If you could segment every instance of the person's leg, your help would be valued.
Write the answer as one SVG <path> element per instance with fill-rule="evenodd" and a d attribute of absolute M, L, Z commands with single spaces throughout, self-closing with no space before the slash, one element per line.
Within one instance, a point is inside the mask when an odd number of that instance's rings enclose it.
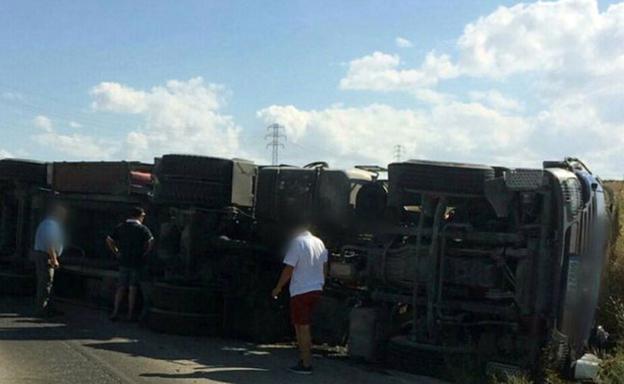
<path fill-rule="evenodd" d="M 45 310 L 49 310 L 50 308 L 50 303 L 52 294 L 55 269 L 50 267 L 51 266 L 47 265 L 45 290 L 44 291 L 45 297 L 44 306 Z M 55 310 L 55 312 L 59 312 L 57 311 Z M 47 264 L 47 260 L 46 263 Z"/>
<path fill-rule="evenodd" d="M 128 321 L 133 319 L 136 301 L 137 291 L 137 287 L 135 286 L 131 286 L 129 287 L 128 300 L 128 312 L 127 317 Z"/>
<path fill-rule="evenodd" d="M 53 283 L 54 273 L 54 269 L 49 266 L 47 256 L 43 254 L 37 254 L 36 257 L 35 262 L 37 281 L 36 313 L 39 315 L 43 315 L 47 312 L 49 305 Z"/>
<path fill-rule="evenodd" d="M 307 312 L 307 303 L 306 305 L 307 296 L 305 295 L 298 295 L 291 298 L 291 316 L 296 335 L 300 358 L 297 366 L 290 368 L 292 372 L 300 374 L 312 374 L 311 363 L 311 343 L 310 330 Z"/>
<path fill-rule="evenodd" d="M 38 253 L 34 255 L 34 261 L 36 273 L 36 279 L 37 285 L 36 289 L 35 310 L 36 315 L 43 314 L 44 310 L 45 297 L 46 283 L 47 279 L 46 276 L 47 270 L 46 266 L 43 262 L 43 258 L 42 255 Z"/>
<path fill-rule="evenodd" d="M 300 340 L 300 336 L 299 325 L 295 324 L 293 324 L 293 327 L 295 331 L 295 340 L 297 348 L 299 352 L 299 361 L 301 361 L 301 355 L 299 347 L 301 344 Z"/>
<path fill-rule="evenodd" d="M 301 359 L 302 365 L 307 368 L 311 367 L 312 362 L 311 349 L 312 344 L 311 339 L 310 325 L 298 325 L 298 338 L 299 348 Z"/>
<path fill-rule="evenodd" d="M 128 307 L 127 320 L 131 321 L 134 317 L 136 304 L 137 293 L 139 284 L 139 268 L 133 268 L 130 272 L 129 284 L 128 303 Z"/>
<path fill-rule="evenodd" d="M 114 319 L 118 317 L 119 311 L 120 308 L 126 293 L 126 288 L 123 286 L 119 286 L 116 291 L 116 292 L 114 300 L 114 307 L 113 311 L 111 315 L 111 319 Z"/>
<path fill-rule="evenodd" d="M 125 268 L 120 268 L 119 273 L 119 284 L 115 294 L 114 303 L 114 308 L 112 313 L 110 317 L 112 321 L 113 320 L 117 319 L 121 305 L 125 296 L 129 283 L 129 271 Z"/>

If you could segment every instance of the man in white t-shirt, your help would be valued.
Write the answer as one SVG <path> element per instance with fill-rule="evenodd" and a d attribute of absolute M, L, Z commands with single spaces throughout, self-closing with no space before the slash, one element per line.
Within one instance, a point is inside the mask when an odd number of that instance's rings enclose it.
<path fill-rule="evenodd" d="M 273 298 L 277 298 L 286 284 L 290 281 L 289 289 L 291 298 L 290 303 L 291 319 L 295 330 L 300 353 L 300 360 L 296 367 L 290 368 L 291 371 L 300 374 L 312 374 L 311 357 L 311 346 L 312 346 L 310 325 L 312 312 L 320 299 L 325 279 L 325 275 L 328 252 L 323 242 L 318 238 L 311 234 L 306 225 L 299 227 L 297 234 L 290 243 L 284 261 L 285 266 L 277 284 L 272 293 Z"/>

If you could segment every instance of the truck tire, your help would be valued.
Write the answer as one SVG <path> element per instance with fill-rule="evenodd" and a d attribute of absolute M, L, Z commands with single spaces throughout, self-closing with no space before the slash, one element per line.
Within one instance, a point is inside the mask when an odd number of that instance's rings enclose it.
<path fill-rule="evenodd" d="M 339 345 L 345 345 L 348 337 L 349 327 L 349 316 L 351 308 L 342 300 L 332 297 L 326 296 L 322 296 L 312 316 L 312 335 L 313 339 L 316 344 L 326 344 L 334 346 Z"/>
<path fill-rule="evenodd" d="M 222 326 L 221 317 L 217 314 L 201 314 L 169 311 L 153 307 L 149 309 L 147 320 L 147 325 L 152 330 L 161 333 L 188 336 L 215 336 L 219 334 Z"/>
<path fill-rule="evenodd" d="M 495 171 L 492 167 L 480 165 L 413 160 L 406 162 L 389 164 L 389 173 L 390 194 L 402 193 L 408 190 L 418 192 L 446 195 L 484 195 L 485 181 L 495 178 Z"/>
<path fill-rule="evenodd" d="M 175 285 L 161 282 L 154 283 L 152 294 L 152 305 L 156 308 L 169 311 L 188 313 L 203 314 L 218 313 L 220 308 L 220 294 L 212 289 L 203 287 Z"/>
<path fill-rule="evenodd" d="M 175 177 L 164 176 L 159 179 L 154 191 L 154 201 L 161 203 L 173 202 L 181 204 L 199 204 L 210 207 L 219 208 L 226 206 L 231 205 L 231 184 L 179 178 Z"/>
<path fill-rule="evenodd" d="M 288 311 L 282 308 L 254 308 L 253 312 L 253 317 L 250 318 L 251 322 L 249 333 L 249 337 L 252 342 L 260 344 L 278 342 L 286 340 L 292 332 L 289 320 Z"/>
<path fill-rule="evenodd" d="M 387 365 L 394 369 L 414 374 L 431 376 L 439 378 L 452 380 L 453 378 L 446 363 L 445 357 L 442 352 L 423 350 L 411 347 L 409 344 L 404 342 L 407 338 L 403 336 L 399 336 L 390 340 L 388 343 L 385 356 Z"/>
<path fill-rule="evenodd" d="M 0 179 L 20 181 L 40 185 L 47 185 L 47 165 L 44 163 L 28 160 L 10 159 L 0 159 Z"/>
<path fill-rule="evenodd" d="M 197 179 L 206 180 L 227 181 L 231 181 L 233 162 L 232 160 L 212 157 L 189 155 L 168 154 L 163 156 L 158 163 L 155 172 L 159 177 L 164 176 L 172 176 Z"/>
<path fill-rule="evenodd" d="M 19 296 L 28 296 L 33 295 L 35 291 L 36 281 L 34 274 L 28 273 L 20 273 L 8 271 L 2 271 L 0 274 L 0 294 Z"/>
<path fill-rule="evenodd" d="M 383 185 L 379 183 L 373 183 L 369 184 L 366 184 L 361 187 L 356 196 L 355 212 L 358 217 L 366 219 L 378 219 L 383 217 L 387 205 L 388 193 L 387 188 Z"/>

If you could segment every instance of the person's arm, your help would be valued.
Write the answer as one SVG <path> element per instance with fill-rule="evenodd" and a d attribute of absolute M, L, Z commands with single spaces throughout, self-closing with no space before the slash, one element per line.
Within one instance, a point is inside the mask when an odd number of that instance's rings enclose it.
<path fill-rule="evenodd" d="M 58 261 L 58 256 L 56 250 L 54 246 L 50 246 L 49 248 L 48 246 L 48 255 L 49 259 L 48 262 L 51 267 L 57 269 L 60 265 Z"/>
<path fill-rule="evenodd" d="M 112 253 L 117 257 L 119 257 L 119 250 L 117 245 L 114 239 L 110 236 L 109 236 L 106 238 L 106 242 L 107 246 Z"/>
<path fill-rule="evenodd" d="M 146 242 L 145 249 L 145 255 L 149 253 L 152 250 L 154 242 L 154 238 L 152 237 Z"/>
<path fill-rule="evenodd" d="M 327 249 L 324 249 L 324 250 L 321 257 L 322 258 L 323 266 L 323 270 L 324 278 L 327 279 L 329 272 L 328 253 L 329 253 Z"/>
<path fill-rule="evenodd" d="M 294 268 L 297 264 L 299 257 L 299 244 L 294 240 L 290 245 L 286 254 L 284 261 L 285 266 L 282 271 L 280 275 L 279 279 L 275 287 L 272 291 L 272 297 L 277 298 L 281 292 L 283 288 L 290 280 L 293 274 Z"/>
<path fill-rule="evenodd" d="M 48 256 L 48 263 L 50 267 L 55 268 L 59 268 L 57 249 L 56 245 L 59 240 L 59 229 L 55 226 L 53 222 L 48 221 L 43 224 L 42 228 L 42 232 L 44 241 L 44 247 Z"/>
<path fill-rule="evenodd" d="M 146 255 L 152 250 L 154 242 L 154 238 L 152 233 L 147 226 L 143 226 L 145 237 L 144 257 Z"/>
<path fill-rule="evenodd" d="M 277 299 L 283 288 L 290 280 L 291 279 L 294 268 L 293 266 L 287 265 L 286 265 L 282 271 L 279 279 L 276 286 L 273 290 L 272 293 L 272 297 L 276 299 Z"/>
<path fill-rule="evenodd" d="M 115 257 L 119 258 L 120 254 L 118 244 L 117 242 L 119 238 L 119 230 L 120 226 L 119 225 L 114 228 L 114 229 L 110 235 L 106 237 L 106 244 L 109 250 L 113 253 Z"/>

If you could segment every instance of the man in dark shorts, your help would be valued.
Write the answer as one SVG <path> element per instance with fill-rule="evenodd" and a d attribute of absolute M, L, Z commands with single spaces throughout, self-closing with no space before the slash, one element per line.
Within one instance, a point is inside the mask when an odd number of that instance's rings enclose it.
<path fill-rule="evenodd" d="M 107 237 L 106 242 L 109 248 L 119 260 L 119 285 L 115 295 L 114 310 L 109 319 L 114 321 L 118 319 L 120 306 L 127 292 L 128 295 L 128 314 L 127 318 L 129 321 L 133 320 L 137 292 L 146 263 L 145 256 L 151 249 L 154 239 L 151 232 L 143 223 L 146 213 L 141 207 L 136 207 L 131 210 L 130 217 L 124 222 L 118 225 L 114 230 L 112 234 Z"/>
<path fill-rule="evenodd" d="M 311 349 L 312 345 L 310 325 L 313 311 L 320 299 L 324 283 L 328 253 L 322 241 L 310 233 L 306 225 L 299 227 L 297 234 L 291 242 L 284 260 L 285 265 L 278 282 L 272 293 L 273 298 L 277 298 L 284 287 L 289 281 L 291 318 L 295 331 L 300 353 L 300 360 L 298 364 L 290 369 L 293 373 L 304 374 L 312 374 Z"/>

